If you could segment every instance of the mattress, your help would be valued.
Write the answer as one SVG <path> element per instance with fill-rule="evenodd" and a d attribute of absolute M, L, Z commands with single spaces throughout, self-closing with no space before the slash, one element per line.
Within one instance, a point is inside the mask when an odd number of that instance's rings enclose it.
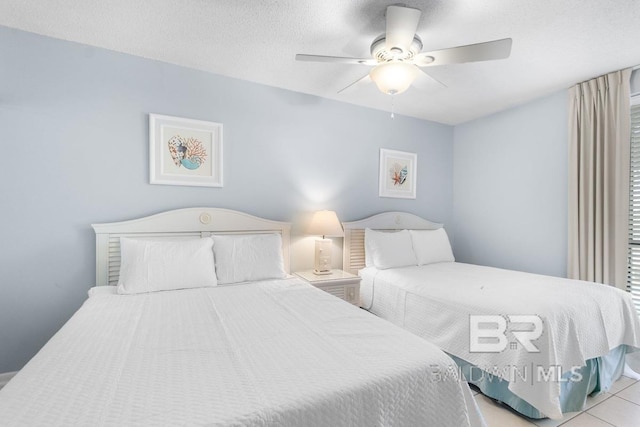
<path fill-rule="evenodd" d="M 86 302 L 63 327 L 0 392 L 0 411 L 4 425 L 81 425 L 104 426 L 108 425 L 315 426 L 406 426 L 427 425 L 450 426 L 484 425 L 466 382 L 438 374 L 450 370 L 454 362 L 438 348 L 393 325 L 295 278 L 228 286 L 118 296 L 112 287 L 95 288 Z"/>
<path fill-rule="evenodd" d="M 561 377 L 575 367 L 585 366 L 587 360 L 607 355 L 611 350 L 623 345 L 632 352 L 640 346 L 640 325 L 630 297 L 626 292 L 605 285 L 453 262 L 379 270 L 367 267 L 359 272 L 363 278 L 361 289 L 363 306 L 372 312 L 432 342 L 448 353 L 509 382 L 509 390 L 551 418 L 562 418 L 560 395 L 562 387 Z M 503 350 L 495 352 L 471 351 L 470 319 L 471 315 L 484 316 L 534 315 L 542 320 L 542 333 L 535 342 L 538 352 L 531 352 L 512 334 L 511 324 L 505 334 L 508 344 Z"/>

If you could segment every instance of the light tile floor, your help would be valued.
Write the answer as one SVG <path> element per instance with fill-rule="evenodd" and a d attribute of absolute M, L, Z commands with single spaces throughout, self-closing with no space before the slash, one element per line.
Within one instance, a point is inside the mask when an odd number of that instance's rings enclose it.
<path fill-rule="evenodd" d="M 564 418 L 560 420 L 543 419 L 539 420 L 530 419 L 517 414 L 507 407 L 490 399 L 474 390 L 477 403 L 485 418 L 488 427 L 518 427 L 522 426 L 533 427 L 555 427 L 559 426 L 568 427 L 640 427 L 640 382 L 623 376 L 613 385 L 609 392 L 588 398 L 586 410 L 579 412 L 567 413 Z"/>

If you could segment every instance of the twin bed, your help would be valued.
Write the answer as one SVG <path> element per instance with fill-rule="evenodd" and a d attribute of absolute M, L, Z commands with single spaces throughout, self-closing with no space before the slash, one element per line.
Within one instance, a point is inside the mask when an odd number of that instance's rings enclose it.
<path fill-rule="evenodd" d="M 344 269 L 361 275 L 361 306 L 373 313 L 433 343 L 453 357 L 469 382 L 478 386 L 483 393 L 507 404 L 520 413 L 532 418 L 561 418 L 563 413 L 582 410 L 588 395 L 607 390 L 622 373 L 625 366 L 625 353 L 640 349 L 640 326 L 631 298 L 627 293 L 612 287 L 598 284 L 454 262 L 448 239 L 441 225 L 410 214 L 391 212 L 345 224 Z"/>
<path fill-rule="evenodd" d="M 358 308 L 289 276 L 289 225 L 223 209 L 195 208 L 172 211 L 136 220 L 94 226 L 96 234 L 97 284 L 84 304 L 63 327 L 0 392 L 0 412 L 3 425 L 109 425 L 378 426 L 480 426 L 484 423 L 467 384 L 457 376 L 452 359 L 432 344 Z"/>

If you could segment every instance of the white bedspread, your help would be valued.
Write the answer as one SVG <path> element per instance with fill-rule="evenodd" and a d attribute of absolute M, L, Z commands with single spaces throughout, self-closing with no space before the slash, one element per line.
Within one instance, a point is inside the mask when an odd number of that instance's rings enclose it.
<path fill-rule="evenodd" d="M 0 417 L 3 425 L 19 426 L 28 425 L 114 425 L 337 426 L 464 426 L 482 421 L 466 383 L 453 380 L 439 382 L 437 372 L 451 366 L 454 362 L 439 349 L 415 336 L 294 278 L 223 287 L 161 292 L 138 295 L 115 295 L 105 287 L 94 293 L 47 345 L 0 391 Z"/>
<path fill-rule="evenodd" d="M 374 313 L 430 341 L 444 350 L 510 382 L 509 390 L 552 418 L 562 417 L 559 403 L 560 382 L 538 377 L 540 367 L 549 372 L 566 374 L 574 366 L 583 366 L 586 360 L 604 355 L 621 344 L 640 347 L 640 326 L 630 296 L 621 290 L 606 285 L 453 262 L 385 270 L 361 269 L 363 305 Z M 470 315 L 538 315 L 543 321 L 543 333 L 534 343 L 540 350 L 539 354 L 528 352 L 507 329 L 508 347 L 500 353 L 470 352 Z M 517 348 L 510 348 L 515 341 Z M 516 325 L 516 330 L 524 325 Z"/>

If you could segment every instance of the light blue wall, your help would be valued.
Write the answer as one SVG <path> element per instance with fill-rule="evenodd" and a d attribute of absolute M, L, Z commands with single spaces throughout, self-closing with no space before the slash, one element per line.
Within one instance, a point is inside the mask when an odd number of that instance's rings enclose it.
<path fill-rule="evenodd" d="M 94 280 L 94 236 L 89 224 L 127 219 L 175 208 L 201 205 L 231 208 L 278 220 L 293 220 L 298 213 L 324 208 L 334 209 L 347 222 L 386 210 L 406 210 L 447 225 L 457 260 L 561 276 L 566 273 L 567 127 L 566 92 L 560 92 L 525 105 L 455 127 L 399 116 L 392 121 L 387 113 L 346 104 L 0 27 L 0 138 L 4 160 L 0 173 L 0 347 L 0 373 L 19 369 L 78 308 Z M 148 115 L 152 112 L 224 123 L 225 187 L 221 189 L 148 185 Z M 377 197 L 378 154 L 381 147 L 416 152 L 420 162 L 417 200 L 386 199 Z"/>
<path fill-rule="evenodd" d="M 452 191 L 453 127 L 400 116 L 392 120 L 387 113 L 319 98 L 0 27 L 0 136 L 3 158 L 0 175 L 0 373 L 19 369 L 80 306 L 94 280 L 95 239 L 90 224 L 128 219 L 180 207 L 211 206 L 236 209 L 277 220 L 289 220 L 301 212 L 330 207 L 346 222 L 387 210 L 406 210 L 449 225 L 452 217 Z M 160 186 L 148 184 L 148 113 L 158 113 L 224 123 L 225 188 L 213 188 Z M 381 147 L 418 153 L 419 178 L 417 200 L 378 198 L 378 155 Z"/>
<path fill-rule="evenodd" d="M 567 175 L 568 137 L 567 133 L 568 113 L 567 93 L 563 91 L 527 104 L 455 127 L 454 134 L 454 223 L 452 229 L 455 256 L 458 261 L 566 277 L 567 229 Z"/>

